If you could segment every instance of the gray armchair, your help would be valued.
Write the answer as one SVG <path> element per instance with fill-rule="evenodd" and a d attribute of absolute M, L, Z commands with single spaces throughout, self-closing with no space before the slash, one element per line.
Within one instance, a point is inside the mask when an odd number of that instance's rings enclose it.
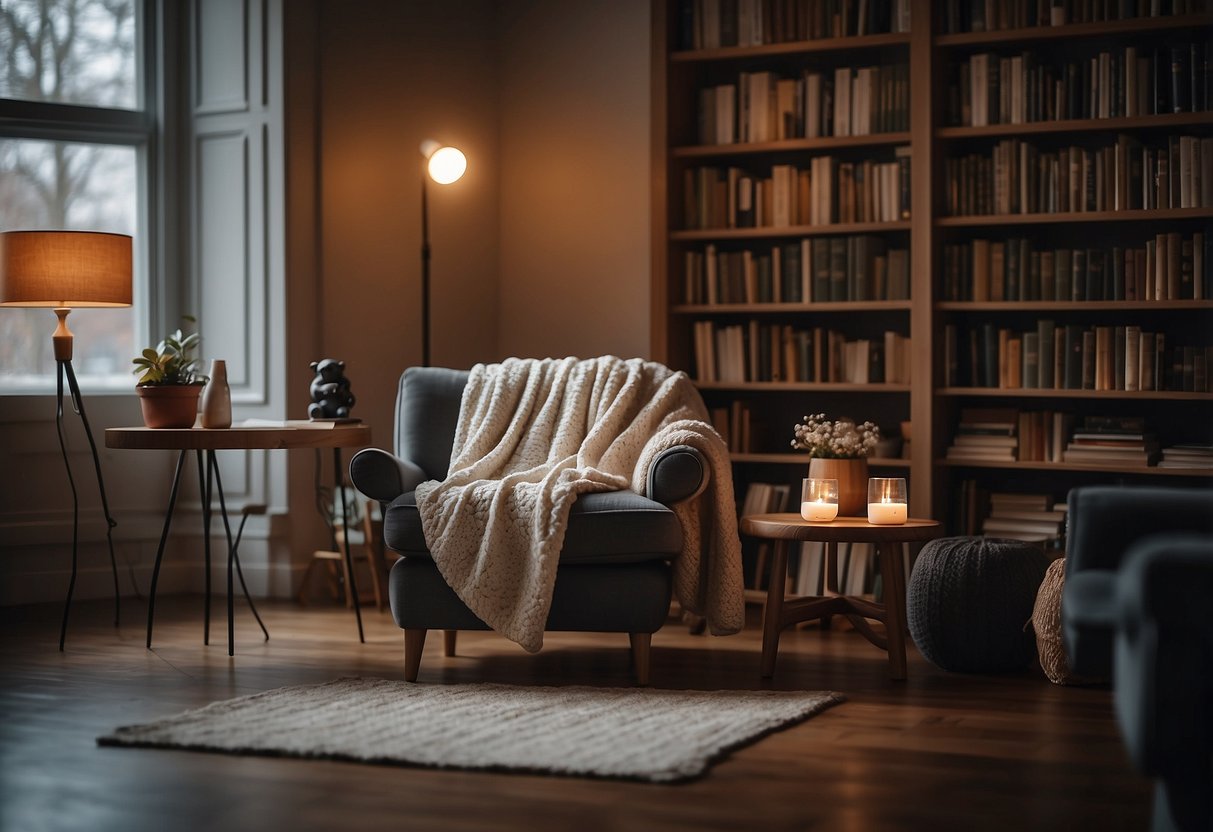
<path fill-rule="evenodd" d="M 648 472 L 646 494 L 624 491 L 583 494 L 572 508 L 560 559 L 546 630 L 626 632 L 630 636 L 637 682 L 648 684 L 650 635 L 662 626 L 668 614 L 671 594 L 670 560 L 682 550 L 682 531 L 670 505 L 697 496 L 707 485 L 711 470 L 699 451 L 680 445 L 657 456 Z M 441 368 L 410 368 L 401 375 L 396 406 L 395 455 L 376 449 L 363 450 L 350 461 L 351 480 L 361 493 L 383 504 L 385 545 L 402 556 L 390 573 L 389 597 L 394 620 L 405 632 L 405 679 L 416 681 L 427 630 L 446 630 L 446 654 L 454 654 L 456 631 L 489 629 L 446 584 L 432 559 L 422 529 L 414 491 L 422 481 L 446 478 L 467 372 Z"/>
<path fill-rule="evenodd" d="M 1213 491 L 1206 489 L 1098 486 L 1075 489 L 1069 493 L 1069 527 L 1066 576 L 1062 605 L 1063 636 L 1070 667 L 1080 675 L 1112 678 L 1117 719 L 1129 754 L 1138 768 L 1155 779 L 1154 832 L 1213 830 L 1213 617 L 1208 609 L 1213 592 Z"/>
<path fill-rule="evenodd" d="M 1140 486 L 1089 486 L 1072 490 L 1068 496 L 1067 562 L 1062 607 L 1063 639 L 1070 668 L 1078 675 L 1096 678 L 1109 678 L 1112 673 L 1113 638 L 1117 620 L 1115 616 L 1117 576 L 1129 547 L 1140 538 L 1162 531 L 1189 532 L 1213 536 L 1213 491 L 1206 489 Z"/>

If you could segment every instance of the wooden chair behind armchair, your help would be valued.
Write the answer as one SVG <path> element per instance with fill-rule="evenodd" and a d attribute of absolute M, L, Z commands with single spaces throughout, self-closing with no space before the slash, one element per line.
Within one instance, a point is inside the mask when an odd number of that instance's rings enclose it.
<path fill-rule="evenodd" d="M 373 600 L 380 613 L 386 609 L 385 581 L 388 569 L 383 542 L 383 523 L 378 504 L 353 495 L 350 504 L 353 508 L 350 526 L 353 532 L 350 537 L 351 557 L 355 564 L 365 562 L 369 573 Z M 349 590 L 350 582 L 343 553 L 346 529 L 339 512 L 331 512 L 335 546 L 329 549 L 315 550 L 298 592 L 297 601 L 305 606 L 313 577 L 318 568 L 325 571 L 331 595 L 336 599 L 344 597 L 347 608 L 352 608 L 353 600 Z M 360 602 L 365 603 L 371 601 L 360 594 Z"/>

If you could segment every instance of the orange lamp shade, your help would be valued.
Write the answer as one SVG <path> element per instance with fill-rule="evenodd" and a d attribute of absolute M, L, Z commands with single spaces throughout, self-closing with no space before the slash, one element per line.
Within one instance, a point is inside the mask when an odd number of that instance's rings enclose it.
<path fill-rule="evenodd" d="M 132 305 L 132 238 L 127 235 L 99 232 L 71 231 L 0 231 L 0 305 L 19 307 L 123 307 Z"/>

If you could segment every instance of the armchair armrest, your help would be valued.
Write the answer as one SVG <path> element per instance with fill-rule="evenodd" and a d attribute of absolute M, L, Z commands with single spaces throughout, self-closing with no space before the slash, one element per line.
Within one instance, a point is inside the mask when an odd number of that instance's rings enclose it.
<path fill-rule="evenodd" d="M 423 470 L 413 462 L 399 458 L 383 450 L 371 448 L 360 451 L 350 460 L 349 472 L 352 483 L 365 496 L 383 503 L 389 503 L 402 494 L 414 490 L 418 484 L 429 479 Z"/>
<path fill-rule="evenodd" d="M 684 445 L 679 445 L 667 449 L 656 456 L 650 466 L 647 476 L 645 497 L 668 506 L 695 497 L 703 491 L 710 481 L 711 471 L 704 457 L 697 449 Z"/>
<path fill-rule="evenodd" d="M 1213 537 L 1198 534 L 1167 532 L 1142 538 L 1133 544 L 1118 575 L 1118 615 L 1114 667 L 1116 711 L 1127 747 L 1138 768 L 1151 775 L 1201 770 L 1202 761 L 1206 774 L 1213 737 L 1208 727 L 1208 705 L 1213 688 L 1210 673 L 1213 669 L 1213 620 L 1208 615 L 1208 599 L 1213 591 Z"/>
<path fill-rule="evenodd" d="M 1093 569 L 1114 570 L 1120 566 L 1127 548 L 1137 539 L 1161 530 L 1213 534 L 1213 490 L 1160 487 L 1089 486 L 1072 490 L 1068 496 L 1067 579 L 1080 572 Z"/>

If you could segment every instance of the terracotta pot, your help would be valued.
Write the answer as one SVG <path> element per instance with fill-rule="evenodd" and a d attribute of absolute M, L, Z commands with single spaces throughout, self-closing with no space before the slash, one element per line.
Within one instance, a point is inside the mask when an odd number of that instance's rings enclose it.
<path fill-rule="evenodd" d="M 807 476 L 811 478 L 838 479 L 839 488 L 839 515 L 851 517 L 867 517 L 867 503 L 868 463 L 866 458 L 848 459 L 835 459 L 811 458 Z"/>
<path fill-rule="evenodd" d="M 193 385 L 139 385 L 135 388 L 140 400 L 144 423 L 148 428 L 190 428 L 194 426 L 198 410 L 198 400 L 204 386 L 195 384 Z"/>

